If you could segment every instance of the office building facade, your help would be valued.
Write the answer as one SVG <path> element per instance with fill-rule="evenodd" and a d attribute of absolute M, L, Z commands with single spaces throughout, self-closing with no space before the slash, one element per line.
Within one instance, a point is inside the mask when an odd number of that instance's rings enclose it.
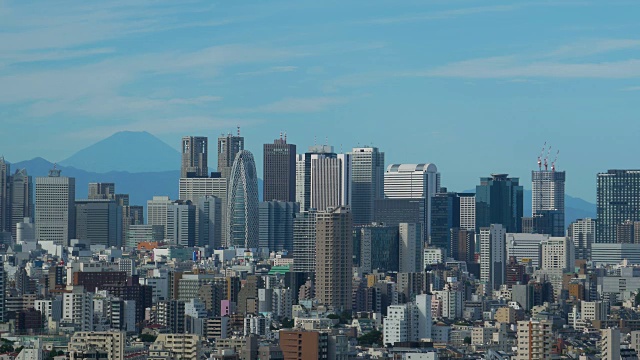
<path fill-rule="evenodd" d="M 218 159 L 217 170 L 221 175 L 221 177 L 229 181 L 232 168 L 237 154 L 244 149 L 244 137 L 240 136 L 239 129 L 236 137 L 230 133 L 222 136 L 218 138 Z"/>
<path fill-rule="evenodd" d="M 183 178 L 204 177 L 208 177 L 208 138 L 200 136 L 186 136 L 182 138 L 182 143 L 181 173 L 180 177 Z"/>
<path fill-rule="evenodd" d="M 488 227 L 484 227 L 480 229 L 480 280 L 488 285 L 490 289 L 496 290 L 505 282 L 505 268 L 506 264 L 505 247 L 505 242 L 506 232 L 504 227 L 500 224 L 492 224 Z"/>
<path fill-rule="evenodd" d="M 76 238 L 83 240 L 88 240 L 91 245 L 102 245 L 107 248 L 112 247 L 121 247 L 123 243 L 122 216 L 122 207 L 118 206 L 114 200 L 104 199 L 95 199 L 91 200 L 75 200 L 76 228 Z"/>
<path fill-rule="evenodd" d="M 501 224 L 507 232 L 520 233 L 521 229 L 523 213 L 523 187 L 519 185 L 519 178 L 509 178 L 507 174 L 492 174 L 491 177 L 481 178 L 481 184 L 476 187 L 476 231 L 483 227 L 488 227 L 492 224 Z"/>
<path fill-rule="evenodd" d="M 36 177 L 36 194 L 35 213 L 36 235 L 37 240 L 42 241 L 52 241 L 57 245 L 67 245 L 70 239 L 75 238 L 76 221 L 75 210 L 75 178 L 63 177 L 60 170 L 54 168 L 49 173 L 49 177 Z"/>
<path fill-rule="evenodd" d="M 259 204 L 259 247 L 263 250 L 270 252 L 286 250 L 288 252 L 293 252 L 294 226 L 294 220 L 299 210 L 299 204 L 295 202 L 273 201 L 266 201 Z"/>
<path fill-rule="evenodd" d="M 284 138 L 277 139 L 271 144 L 264 144 L 263 149 L 263 197 L 265 201 L 274 201 L 292 202 L 296 201 L 296 145 L 292 144 L 287 144 L 286 134 Z"/>
<path fill-rule="evenodd" d="M 384 153 L 379 151 L 377 147 L 360 147 L 352 149 L 351 156 L 352 183 L 351 196 L 351 206 L 353 217 L 354 225 L 365 225 L 370 224 L 373 220 L 373 212 L 374 200 L 384 198 Z"/>
<path fill-rule="evenodd" d="M 608 170 L 608 172 L 597 174 L 597 215 L 596 238 L 596 243 L 615 243 L 617 238 L 617 225 L 621 224 L 627 220 L 634 221 L 640 221 L 640 170 Z"/>

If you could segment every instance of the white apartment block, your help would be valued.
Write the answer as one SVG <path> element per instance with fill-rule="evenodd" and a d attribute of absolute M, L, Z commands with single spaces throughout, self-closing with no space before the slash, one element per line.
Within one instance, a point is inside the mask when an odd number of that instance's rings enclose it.
<path fill-rule="evenodd" d="M 541 269 L 560 269 L 564 271 L 572 271 L 575 265 L 575 251 L 574 244 L 569 237 L 550 237 L 549 239 L 542 241 L 540 245 L 541 249 L 540 253 L 541 255 Z"/>
<path fill-rule="evenodd" d="M 399 273 L 416 273 L 424 271 L 423 258 L 423 239 L 421 225 L 413 223 L 399 223 Z"/>
<path fill-rule="evenodd" d="M 383 340 L 384 344 L 395 344 L 396 342 L 413 341 L 418 341 L 421 339 L 430 339 L 432 326 L 431 305 L 431 295 L 422 294 L 416 296 L 415 302 L 401 305 L 392 305 L 387 308 L 387 315 L 384 319 L 383 325 L 384 329 L 383 334 Z"/>

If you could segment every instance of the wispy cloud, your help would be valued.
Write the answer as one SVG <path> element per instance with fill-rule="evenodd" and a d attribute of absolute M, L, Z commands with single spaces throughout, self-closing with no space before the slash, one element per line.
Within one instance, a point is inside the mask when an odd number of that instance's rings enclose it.
<path fill-rule="evenodd" d="M 623 91 L 640 91 L 640 86 L 629 86 L 631 87 L 627 87 L 620 89 Z"/>
<path fill-rule="evenodd" d="M 297 71 L 298 67 L 296 66 L 274 66 L 266 69 L 254 71 L 245 72 L 241 72 L 236 75 L 245 76 L 255 76 L 271 74 L 276 73 L 281 73 L 292 72 Z"/>
<path fill-rule="evenodd" d="M 229 110 L 229 113 L 235 113 L 239 114 L 248 113 L 310 113 L 323 111 L 332 106 L 335 105 L 346 103 L 349 99 L 341 97 L 317 97 L 297 98 L 290 97 L 254 108 L 238 109 Z"/>
<path fill-rule="evenodd" d="M 625 50 L 640 48 L 640 40 L 636 39 L 597 39 L 593 40 L 588 40 L 562 46 L 542 56 L 542 57 L 553 58 L 575 58 L 588 56 Z"/>
<path fill-rule="evenodd" d="M 403 23 L 454 18 L 464 16 L 483 13 L 501 12 L 512 11 L 530 5 L 526 3 L 519 3 L 521 4 L 502 5 L 482 6 L 436 11 L 414 14 L 409 14 L 392 17 L 379 18 L 360 21 L 361 24 L 375 24 L 379 25 Z"/>

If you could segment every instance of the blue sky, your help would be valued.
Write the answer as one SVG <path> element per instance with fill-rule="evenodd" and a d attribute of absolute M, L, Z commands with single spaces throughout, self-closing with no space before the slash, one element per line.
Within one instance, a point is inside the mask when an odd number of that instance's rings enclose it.
<path fill-rule="evenodd" d="M 543 143 L 552 144 L 552 159 L 559 148 L 558 168 L 567 171 L 567 193 L 595 200 L 595 173 L 611 168 L 637 168 L 640 91 L 640 6 L 637 1 L 515 1 L 511 2 L 458 0 L 434 1 L 190 1 L 50 1 L 0 0 L 0 152 L 13 162 L 40 156 L 56 162 L 119 130 L 147 130 L 177 148 L 182 134 L 215 136 L 241 126 L 248 148 L 261 156 L 261 144 L 275 139 L 282 130 L 301 148 L 326 141 L 343 151 L 358 145 L 372 144 L 385 151 L 387 162 L 435 162 L 442 174 L 443 184 L 453 190 L 472 189 L 480 177 L 496 171 L 521 177 L 527 188 Z"/>

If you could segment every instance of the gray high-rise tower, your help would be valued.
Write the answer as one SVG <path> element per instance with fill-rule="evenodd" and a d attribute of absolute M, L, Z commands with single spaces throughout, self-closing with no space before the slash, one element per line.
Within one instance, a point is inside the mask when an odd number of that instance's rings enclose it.
<path fill-rule="evenodd" d="M 218 138 L 218 158 L 217 171 L 221 173 L 221 177 L 226 179 L 229 183 L 231 170 L 237 153 L 244 150 L 244 137 L 240 137 L 240 132 L 238 127 L 237 137 L 229 133 Z"/>
<path fill-rule="evenodd" d="M 354 225 L 365 225 L 370 224 L 373 220 L 373 206 L 374 200 L 384 198 L 384 153 L 379 151 L 377 147 L 361 147 L 354 148 L 351 154 L 352 169 L 352 181 L 351 204 Z"/>
<path fill-rule="evenodd" d="M 10 231 L 10 223 L 11 219 L 10 210 L 10 189 L 9 182 L 10 168 L 10 164 L 6 161 L 5 161 L 4 157 L 0 157 L 0 232 Z"/>
<path fill-rule="evenodd" d="M 182 139 L 182 153 L 181 178 L 198 177 L 208 177 L 208 138 L 200 136 L 184 136 Z"/>
<path fill-rule="evenodd" d="M 291 202 L 295 201 L 296 183 L 296 145 L 287 143 L 286 136 L 283 138 L 281 133 L 280 139 L 274 140 L 273 144 L 264 144 L 263 151 L 264 156 L 263 167 L 263 197 L 265 201 L 278 201 Z"/>
<path fill-rule="evenodd" d="M 239 247 L 254 249 L 258 247 L 259 241 L 259 223 L 258 192 L 257 177 L 254 158 L 251 152 L 243 150 L 237 153 L 233 166 L 230 173 L 227 202 L 227 217 L 228 245 Z"/>
<path fill-rule="evenodd" d="M 49 177 L 37 177 L 36 180 L 35 222 L 36 226 L 36 237 L 38 241 L 52 241 L 57 245 L 68 245 L 69 240 L 75 238 L 75 178 L 72 178 L 60 176 L 61 170 L 55 168 L 49 171 Z"/>
<path fill-rule="evenodd" d="M 31 176 L 28 176 L 26 169 L 19 169 L 11 178 L 10 184 L 11 200 L 11 231 L 14 238 L 16 237 L 16 230 L 17 224 L 21 222 L 26 218 L 33 218 L 33 181 Z"/>

